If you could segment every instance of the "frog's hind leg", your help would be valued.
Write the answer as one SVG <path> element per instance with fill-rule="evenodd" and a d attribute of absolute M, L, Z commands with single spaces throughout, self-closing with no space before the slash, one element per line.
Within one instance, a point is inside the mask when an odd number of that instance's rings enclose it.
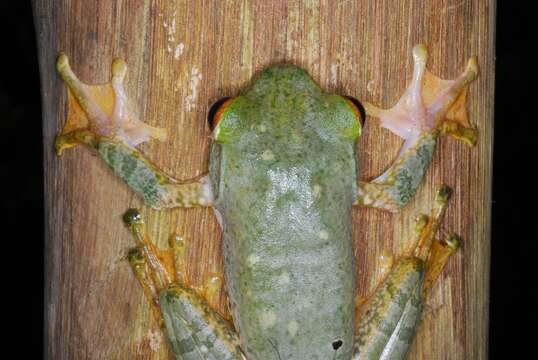
<path fill-rule="evenodd" d="M 439 224 L 444 214 L 450 193 L 450 189 L 444 185 L 438 192 L 436 200 L 437 205 L 430 216 L 422 215 L 417 220 L 415 231 L 416 235 L 408 255 L 398 260 L 386 277 L 370 296 L 359 305 L 357 313 L 358 317 L 357 330 L 355 340 L 354 360 L 362 359 L 404 359 L 412 342 L 421 317 L 424 300 L 432 284 L 438 277 L 448 260 L 449 256 L 455 252 L 459 245 L 459 238 L 452 234 L 446 241 L 442 242 L 435 239 Z"/>
<path fill-rule="evenodd" d="M 128 260 L 146 296 L 150 302 L 154 313 L 164 327 L 170 347 L 177 359 L 196 360 L 208 359 L 225 360 L 245 360 L 239 345 L 239 340 L 231 325 L 209 306 L 207 302 L 187 285 L 185 271 L 185 244 L 182 238 L 171 237 L 169 251 L 159 251 L 147 237 L 140 213 L 135 209 L 129 209 L 124 216 L 124 220 L 136 240 L 137 246 L 129 252 Z"/>
<path fill-rule="evenodd" d="M 59 156 L 65 149 L 82 144 L 97 150 L 102 159 L 111 167 L 115 174 L 121 178 L 138 194 L 142 197 L 146 204 L 156 209 L 176 207 L 210 206 L 213 200 L 211 188 L 207 176 L 200 176 L 187 181 L 179 181 L 165 174 L 141 154 L 141 153 L 134 147 L 153 138 L 163 141 L 166 137 L 165 130 L 148 125 L 138 119 L 131 106 L 123 85 L 128 66 L 122 59 L 116 59 L 112 64 L 112 78 L 109 83 L 101 85 L 88 85 L 81 82 L 70 68 L 67 56 L 61 53 L 57 61 L 57 71 L 68 87 L 68 116 L 66 124 L 55 140 L 56 150 Z"/>
<path fill-rule="evenodd" d="M 394 163 L 380 176 L 370 182 L 359 182 L 359 193 L 356 203 L 358 205 L 382 208 L 391 211 L 397 211 L 413 197 L 431 162 L 439 134 L 448 134 L 472 146 L 476 143 L 477 131 L 469 122 L 465 107 L 465 103 L 468 85 L 475 79 L 479 72 L 475 56 L 470 59 L 464 72 L 454 80 L 443 80 L 426 71 L 427 51 L 425 45 L 418 45 L 413 48 L 414 69 L 411 83 L 395 106 L 385 110 L 368 103 L 364 103 L 365 110 L 368 115 L 379 119 L 382 126 L 404 139 L 404 143 Z"/>

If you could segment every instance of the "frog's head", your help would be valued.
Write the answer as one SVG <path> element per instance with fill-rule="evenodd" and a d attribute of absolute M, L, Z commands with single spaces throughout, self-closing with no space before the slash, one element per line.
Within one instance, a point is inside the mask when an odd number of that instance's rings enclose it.
<path fill-rule="evenodd" d="M 361 112 L 357 104 L 348 98 L 336 95 L 324 93 L 305 70 L 292 65 L 277 65 L 264 70 L 241 95 L 215 104 L 209 115 L 215 141 L 222 144 L 236 143 L 246 138 L 288 144 L 295 137 L 316 137 L 324 140 L 339 139 L 356 140 L 361 132 Z"/>

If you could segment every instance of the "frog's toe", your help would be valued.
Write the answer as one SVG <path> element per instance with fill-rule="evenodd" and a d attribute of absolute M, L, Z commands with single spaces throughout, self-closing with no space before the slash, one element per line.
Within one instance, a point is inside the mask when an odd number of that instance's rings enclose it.
<path fill-rule="evenodd" d="M 134 208 L 130 208 L 124 213 L 123 217 L 123 221 L 129 226 L 136 223 L 140 223 L 142 221 L 140 212 L 138 209 Z"/>

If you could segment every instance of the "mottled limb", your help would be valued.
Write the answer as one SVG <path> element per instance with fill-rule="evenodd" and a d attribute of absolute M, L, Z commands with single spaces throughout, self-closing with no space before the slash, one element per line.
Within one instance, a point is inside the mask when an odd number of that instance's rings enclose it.
<path fill-rule="evenodd" d="M 239 345 L 239 339 L 232 326 L 210 307 L 205 298 L 188 287 L 187 278 L 185 272 L 185 264 L 186 244 L 183 239 L 176 236 L 170 238 L 170 249 L 163 251 L 158 250 L 147 237 L 144 224 L 140 214 L 137 209 L 129 209 L 124 216 L 124 220 L 134 237 L 137 246 L 129 252 L 128 259 L 133 270 L 160 323 L 164 325 L 168 342 L 174 354 L 177 359 L 198 360 L 206 359 L 227 360 L 245 360 Z M 214 288 L 204 289 L 203 294 L 211 294 Z"/>
<path fill-rule="evenodd" d="M 123 143 L 105 138 L 101 138 L 98 147 L 98 152 L 102 159 L 107 163 L 117 176 L 121 178 L 128 185 L 143 199 L 145 203 L 155 209 L 181 207 L 210 206 L 213 201 L 212 190 L 208 175 L 182 182 L 166 175 L 142 155 L 138 150 Z"/>
<path fill-rule="evenodd" d="M 354 360 L 363 359 L 404 359 L 412 342 L 421 317 L 424 300 L 432 284 L 439 276 L 447 262 L 449 257 L 459 247 L 459 240 L 455 235 L 451 235 L 446 241 L 442 242 L 435 240 L 435 234 L 444 215 L 451 190 L 444 185 L 437 193 L 435 208 L 430 216 L 422 215 L 417 220 L 415 231 L 416 237 L 408 254 L 397 261 L 385 279 L 367 299 L 361 303 L 357 312 L 358 316 L 358 329 L 356 335 Z"/>
<path fill-rule="evenodd" d="M 135 147 L 136 146 L 153 138 L 163 141 L 166 137 L 166 130 L 150 126 L 140 121 L 130 106 L 123 83 L 127 70 L 127 65 L 122 59 L 115 59 L 112 65 L 112 78 L 109 83 L 101 85 L 88 85 L 81 82 L 71 70 L 66 55 L 60 54 L 57 63 L 57 71 L 68 87 L 68 117 L 65 126 L 54 142 L 58 156 L 66 149 L 82 144 L 96 150 L 103 160 L 111 167 L 115 174 L 121 178 L 138 194 L 143 198 L 146 204 L 156 209 L 177 207 L 210 206 L 213 200 L 208 178 L 204 176 L 183 182 L 166 175 L 142 155 Z"/>
<path fill-rule="evenodd" d="M 424 45 L 416 45 L 413 50 L 414 67 L 412 80 L 409 86 L 395 106 L 389 109 L 381 109 L 369 103 L 364 103 L 365 110 L 368 115 L 379 119 L 382 126 L 404 139 L 404 143 L 394 163 L 380 176 L 370 182 L 360 182 L 356 205 L 382 208 L 391 211 L 397 211 L 413 197 L 431 162 L 439 135 L 446 134 L 473 146 L 477 139 L 477 130 L 469 122 L 465 106 L 468 85 L 476 78 L 478 71 L 476 57 L 470 59 L 464 72 L 455 80 L 443 80 L 426 71 L 427 51 Z"/>

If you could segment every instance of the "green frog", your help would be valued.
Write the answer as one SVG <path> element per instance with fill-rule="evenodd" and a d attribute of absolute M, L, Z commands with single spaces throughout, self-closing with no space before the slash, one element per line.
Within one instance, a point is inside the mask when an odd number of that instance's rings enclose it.
<path fill-rule="evenodd" d="M 188 243 L 180 238 L 171 238 L 169 250 L 158 250 L 148 238 L 139 210 L 129 209 L 123 218 L 136 239 L 136 247 L 129 252 L 129 261 L 157 317 L 163 325 L 170 348 L 177 359 L 401 359 L 405 357 L 420 319 L 423 302 L 429 288 L 460 243 L 455 234 L 443 240 L 436 239 L 435 234 L 450 195 L 450 188 L 440 187 L 431 215 L 417 218 L 416 237 L 408 253 L 395 261 L 384 280 L 367 299 L 356 302 L 356 266 L 352 247 L 351 214 L 355 206 L 370 206 L 394 212 L 404 206 L 415 193 L 431 161 L 439 135 L 447 134 L 473 145 L 476 141 L 476 129 L 470 125 L 465 112 L 465 97 L 468 85 L 477 77 L 477 61 L 471 57 L 464 72 L 454 80 L 442 80 L 426 71 L 427 50 L 423 44 L 413 48 L 414 68 L 411 83 L 396 105 L 387 110 L 346 97 L 323 92 L 305 70 L 292 65 L 276 65 L 262 71 L 240 95 L 217 102 L 209 113 L 212 140 L 208 174 L 186 181 L 180 181 L 162 172 L 136 149 L 137 145 L 151 139 L 165 139 L 166 132 L 140 121 L 130 107 L 123 83 L 127 70 L 124 60 L 116 59 L 112 65 L 112 80 L 109 84 L 95 86 L 83 84 L 71 70 L 66 55 L 60 54 L 56 68 L 69 89 L 69 114 L 67 123 L 55 143 L 58 154 L 67 148 L 83 144 L 97 152 L 110 168 L 150 206 L 156 209 L 199 206 L 211 206 L 223 232 L 224 277 L 232 320 L 225 319 L 210 306 L 208 300 L 220 283 L 217 277 L 203 290 L 190 288 L 185 276 L 186 266 L 184 255 Z M 361 134 L 364 111 L 405 141 L 396 160 L 382 175 L 369 182 L 358 181 L 357 140 Z"/>

